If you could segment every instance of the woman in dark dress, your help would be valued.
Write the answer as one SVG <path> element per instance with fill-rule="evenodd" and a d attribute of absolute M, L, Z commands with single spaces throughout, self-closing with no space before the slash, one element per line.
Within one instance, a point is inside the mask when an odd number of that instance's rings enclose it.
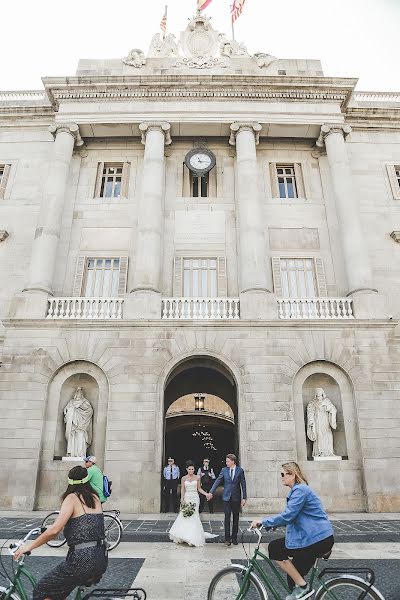
<path fill-rule="evenodd" d="M 77 587 L 83 585 L 92 585 L 98 583 L 106 570 L 108 562 L 104 528 L 104 518 L 100 501 L 88 482 L 88 474 L 86 468 L 77 466 L 69 471 L 67 491 L 62 496 L 63 500 L 58 518 L 51 526 L 34 541 L 26 543 L 16 551 L 14 558 L 18 559 L 23 553 L 30 552 L 56 536 L 63 529 L 69 548 L 66 560 L 58 565 L 38 582 L 33 591 L 33 600 L 64 600 Z"/>

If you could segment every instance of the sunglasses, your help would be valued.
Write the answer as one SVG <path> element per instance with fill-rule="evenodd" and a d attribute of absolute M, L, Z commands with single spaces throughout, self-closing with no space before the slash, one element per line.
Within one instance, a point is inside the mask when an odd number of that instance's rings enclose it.
<path fill-rule="evenodd" d="M 290 475 L 290 473 L 282 473 L 281 471 L 280 475 L 282 478 L 286 476 L 286 475 Z"/>

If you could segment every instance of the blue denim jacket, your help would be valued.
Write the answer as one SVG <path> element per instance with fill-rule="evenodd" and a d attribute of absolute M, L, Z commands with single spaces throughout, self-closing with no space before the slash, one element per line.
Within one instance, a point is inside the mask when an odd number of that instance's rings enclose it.
<path fill-rule="evenodd" d="M 292 488 L 287 498 L 287 507 L 282 513 L 274 517 L 267 518 L 262 521 L 263 526 L 268 528 L 286 526 L 286 531 L 285 544 L 287 548 L 301 548 L 309 546 L 330 536 L 333 535 L 333 528 L 323 507 L 320 499 L 308 485 L 304 484 L 295 484 Z"/>

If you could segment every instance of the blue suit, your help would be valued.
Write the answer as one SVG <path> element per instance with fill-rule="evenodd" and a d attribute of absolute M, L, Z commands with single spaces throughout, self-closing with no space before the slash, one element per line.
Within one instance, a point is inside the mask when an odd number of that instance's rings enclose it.
<path fill-rule="evenodd" d="M 210 491 L 212 495 L 221 483 L 224 487 L 223 496 L 225 519 L 225 541 L 237 543 L 240 507 L 242 498 L 246 501 L 247 495 L 246 482 L 244 472 L 240 466 L 236 465 L 233 481 L 231 475 L 231 469 L 224 466 Z M 233 515 L 232 535 L 230 528 L 231 514 Z"/>

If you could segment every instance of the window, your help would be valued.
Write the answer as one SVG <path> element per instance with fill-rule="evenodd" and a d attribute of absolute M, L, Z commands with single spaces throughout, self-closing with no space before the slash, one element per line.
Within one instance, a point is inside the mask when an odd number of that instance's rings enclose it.
<path fill-rule="evenodd" d="M 209 193 L 208 194 L 209 188 L 209 173 L 208 173 L 202 177 L 197 176 L 190 172 L 191 192 L 191 197 L 208 197 Z"/>
<path fill-rule="evenodd" d="M 303 177 L 301 165 L 297 163 L 289 164 L 281 164 L 271 163 L 270 166 L 271 190 L 273 198 L 291 199 L 306 198 Z"/>
<path fill-rule="evenodd" d="M 277 166 L 277 171 L 279 194 L 279 198 L 297 198 L 297 191 L 295 173 L 293 166 Z"/>
<path fill-rule="evenodd" d="M 206 298 L 227 297 L 226 259 L 225 256 L 221 257 L 184 257 L 176 256 L 174 264 L 174 276 L 173 295 L 176 297 L 197 297 Z"/>
<path fill-rule="evenodd" d="M 394 200 L 400 200 L 400 165 L 398 164 L 396 165 L 387 165 L 387 170 Z"/>
<path fill-rule="evenodd" d="M 94 197 L 99 198 L 116 198 L 127 197 L 128 193 L 129 173 L 129 163 L 104 163 L 102 162 L 98 164 L 97 178 Z"/>
<path fill-rule="evenodd" d="M 104 297 L 112 298 L 124 295 L 126 288 L 128 257 L 89 257 L 81 256 L 78 258 L 73 295 L 80 297 Z"/>
<path fill-rule="evenodd" d="M 274 257 L 272 261 L 274 284 L 274 289 L 277 296 L 285 298 L 304 298 L 327 297 L 327 290 L 323 262 L 320 257 Z"/>
<path fill-rule="evenodd" d="M 0 199 L 4 198 L 9 175 L 11 169 L 11 165 L 9 164 L 0 164 Z"/>

